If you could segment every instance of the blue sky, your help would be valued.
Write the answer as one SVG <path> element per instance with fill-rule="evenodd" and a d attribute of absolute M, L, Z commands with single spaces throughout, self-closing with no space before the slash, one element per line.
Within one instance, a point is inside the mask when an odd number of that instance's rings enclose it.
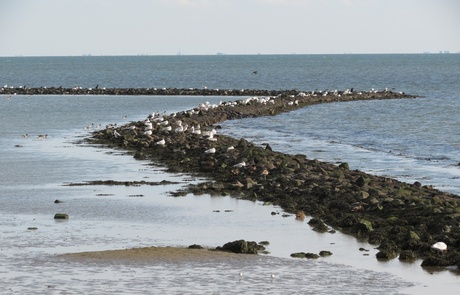
<path fill-rule="evenodd" d="M 89 54 L 96 55 L 132 55 L 143 54 L 158 55 L 193 54 L 215 54 L 219 52 L 229 54 L 291 54 L 382 53 L 460 52 L 460 1 L 456 0 L 0 0 L 0 56 L 60 56 Z"/>

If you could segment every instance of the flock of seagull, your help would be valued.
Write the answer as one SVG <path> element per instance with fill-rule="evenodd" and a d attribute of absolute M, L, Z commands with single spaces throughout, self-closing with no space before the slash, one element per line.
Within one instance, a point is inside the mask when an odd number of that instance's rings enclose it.
<path fill-rule="evenodd" d="M 143 129 L 135 125 L 130 125 L 123 128 L 123 129 L 128 131 L 135 135 L 139 135 L 154 140 L 154 131 L 159 126 L 161 132 L 167 132 L 182 133 L 189 132 L 206 139 L 211 142 L 216 142 L 217 140 L 216 133 L 217 135 L 217 131 L 214 127 L 210 130 L 202 130 L 199 124 L 190 127 L 182 122 L 181 120 L 176 120 L 172 119 L 177 115 L 173 113 L 169 116 L 169 120 L 165 113 L 162 115 L 157 112 L 149 115 L 143 122 Z M 113 136 L 119 139 L 122 135 L 115 129 L 116 125 L 107 125 L 106 129 L 113 129 Z M 197 108 L 202 110 L 217 107 L 216 105 L 212 105 L 208 101 Z M 211 155 L 216 153 L 216 148 L 212 147 L 205 150 L 203 153 Z M 163 138 L 154 142 L 155 145 L 165 146 L 167 141 Z M 233 166 L 237 168 L 245 167 L 246 163 L 242 161 Z M 234 146 L 228 146 L 227 151 L 234 150 Z"/>
<path fill-rule="evenodd" d="M 48 138 L 48 134 L 39 134 L 38 137 L 39 140 L 42 140 Z M 27 133 L 26 133 L 21 136 L 24 138 L 28 138 L 31 136 Z"/>
<path fill-rule="evenodd" d="M 172 113 L 168 115 L 166 112 L 161 113 L 157 111 L 148 115 L 146 119 L 142 121 L 142 125 L 138 124 L 130 124 L 121 129 L 129 132 L 134 136 L 139 136 L 147 138 L 152 141 L 154 145 L 164 146 L 167 144 L 166 135 L 170 134 L 189 133 L 203 138 L 212 143 L 218 140 L 216 136 L 217 132 L 216 128 L 204 129 L 198 124 L 190 126 L 181 120 L 176 118 L 177 114 L 182 115 L 191 116 L 220 107 L 224 107 L 250 104 L 255 103 L 265 104 L 274 102 L 275 97 L 250 97 L 242 100 L 223 102 L 216 104 L 212 104 L 207 101 L 190 110 L 183 111 L 179 113 Z M 112 135 L 116 138 L 122 137 L 116 124 L 108 124 L 105 129 L 113 129 Z M 218 151 L 212 145 L 208 148 L 204 150 L 204 154 L 213 155 Z M 235 168 L 242 168 L 248 166 L 244 160 L 234 165 Z M 228 146 L 227 151 L 235 150 L 233 146 Z M 86 128 L 100 128 L 100 124 L 96 127 L 91 125 Z M 266 176 L 269 171 L 264 171 Z"/>

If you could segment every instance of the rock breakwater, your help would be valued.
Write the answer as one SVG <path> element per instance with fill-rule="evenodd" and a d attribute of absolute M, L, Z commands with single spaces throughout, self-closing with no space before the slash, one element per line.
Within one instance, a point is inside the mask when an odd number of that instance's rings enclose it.
<path fill-rule="evenodd" d="M 206 193 L 231 196 L 267 202 L 280 206 L 286 211 L 292 213 L 302 211 L 318 220 L 344 232 L 366 239 L 372 244 L 378 245 L 378 259 L 392 259 L 403 253 L 401 260 L 424 258 L 424 266 L 443 266 L 460 264 L 460 197 L 417 183 L 411 184 L 350 169 L 346 163 L 337 166 L 308 158 L 304 155 L 289 155 L 273 151 L 269 145 L 258 146 L 242 138 L 237 139 L 219 134 L 219 123 L 225 120 L 278 114 L 317 103 L 370 99 L 410 98 L 414 96 L 387 91 L 357 92 L 348 91 L 320 93 L 314 92 L 282 93 L 275 96 L 251 97 L 233 102 L 223 102 L 218 105 L 204 103 L 191 110 L 165 115 L 153 112 L 144 121 L 132 122 L 122 127 L 108 126 L 105 130 L 97 131 L 87 141 L 132 151 L 137 159 L 148 159 L 167 166 L 171 172 L 197 173 L 208 177 L 210 181 L 187 187 L 184 191 L 172 193 L 177 196 L 190 192 L 197 194 Z M 444 242 L 450 247 L 446 253 L 432 250 L 431 245 L 440 241 Z"/>
<path fill-rule="evenodd" d="M 111 88 L 99 87 L 97 84 L 94 88 L 74 87 L 42 87 L 12 86 L 4 85 L 0 90 L 0 94 L 9 95 L 121 95 L 168 96 L 166 95 L 175 96 L 267 96 L 290 95 L 296 95 L 300 92 L 294 89 L 292 90 L 268 90 L 246 89 L 219 89 L 197 88 Z M 386 94 L 408 97 L 403 93 L 396 93 L 383 90 L 381 91 L 373 91 L 364 93 L 360 92 L 362 97 L 368 95 L 372 96 Z M 349 93 L 345 91 L 334 91 L 329 93 L 328 91 L 313 91 L 310 95 L 322 96 L 326 96 L 335 92 L 336 96 L 345 94 L 351 94 L 353 90 L 348 90 Z"/>

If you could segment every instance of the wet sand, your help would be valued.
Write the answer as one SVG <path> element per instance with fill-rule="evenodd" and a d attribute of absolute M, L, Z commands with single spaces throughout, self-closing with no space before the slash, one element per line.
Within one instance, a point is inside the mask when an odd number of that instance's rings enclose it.
<path fill-rule="evenodd" d="M 233 253 L 221 251 L 217 251 L 212 249 L 195 249 L 176 247 L 143 247 L 141 248 L 134 248 L 128 249 L 88 252 L 72 253 L 61 255 L 65 258 L 76 259 L 82 261 L 86 260 L 115 261 L 138 262 L 163 262 L 167 263 L 188 262 L 202 262 L 206 261 L 215 262 L 231 262 L 246 261 L 250 259 L 258 259 L 259 256 Z"/>

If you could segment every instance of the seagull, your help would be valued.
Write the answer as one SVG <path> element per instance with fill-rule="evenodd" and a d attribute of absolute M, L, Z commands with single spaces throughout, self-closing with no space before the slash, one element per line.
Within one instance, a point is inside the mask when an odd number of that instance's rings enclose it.
<path fill-rule="evenodd" d="M 165 145 L 165 140 L 163 139 L 157 142 L 155 143 L 158 145 Z"/>
<path fill-rule="evenodd" d="M 447 252 L 447 245 L 443 242 L 437 242 L 430 247 L 433 249 L 435 249 L 442 252 L 443 253 Z"/>
<path fill-rule="evenodd" d="M 208 154 L 213 154 L 217 151 L 216 150 L 215 148 L 213 148 L 206 150 L 205 153 Z"/>
<path fill-rule="evenodd" d="M 213 136 L 217 133 L 216 129 L 213 128 L 212 130 L 208 131 L 202 131 L 201 133 L 203 138 L 204 137 L 209 139 L 207 140 L 213 141 L 217 141 L 217 139 Z"/>
<path fill-rule="evenodd" d="M 264 169 L 261 174 L 263 175 L 264 179 L 266 179 L 266 177 L 269 173 L 270 172 L 266 169 Z"/>
<path fill-rule="evenodd" d="M 131 125 L 125 128 L 123 129 L 130 130 L 136 130 L 136 126 L 135 125 Z"/>
<path fill-rule="evenodd" d="M 201 129 L 195 129 L 195 128 L 193 125 L 191 128 L 191 133 L 194 134 L 201 135 Z"/>
<path fill-rule="evenodd" d="M 113 134 L 115 138 L 119 138 L 121 135 L 118 131 L 117 133 L 117 129 L 116 131 L 115 129 Z"/>
<path fill-rule="evenodd" d="M 153 129 L 153 124 L 150 122 L 144 124 L 145 126 L 144 130 L 149 130 Z"/>
<path fill-rule="evenodd" d="M 247 164 L 243 161 L 239 163 L 234 165 L 233 167 L 242 168 L 240 167 L 245 167 L 246 165 Z"/>

